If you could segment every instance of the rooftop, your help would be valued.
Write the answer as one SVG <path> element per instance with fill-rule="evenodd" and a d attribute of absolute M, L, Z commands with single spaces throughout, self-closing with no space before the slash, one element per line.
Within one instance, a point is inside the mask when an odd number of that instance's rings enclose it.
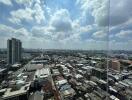
<path fill-rule="evenodd" d="M 27 92 L 29 89 L 30 83 L 29 83 L 25 85 L 20 88 L 20 89 L 12 91 L 12 88 L 7 88 L 3 96 L 1 97 L 4 99 L 5 99 L 19 95 L 21 95 L 27 93 Z"/>
<path fill-rule="evenodd" d="M 50 75 L 50 71 L 49 68 L 41 68 L 43 69 L 39 69 L 35 72 L 35 76 L 39 77 L 40 78 L 48 77 Z"/>

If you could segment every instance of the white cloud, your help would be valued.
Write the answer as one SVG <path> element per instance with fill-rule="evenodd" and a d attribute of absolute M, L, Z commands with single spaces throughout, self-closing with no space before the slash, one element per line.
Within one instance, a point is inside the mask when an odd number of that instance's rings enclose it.
<path fill-rule="evenodd" d="M 31 33 L 29 32 L 24 28 L 20 28 L 16 30 L 15 30 L 14 34 L 17 36 L 24 36 L 28 37 L 31 36 Z"/>
<path fill-rule="evenodd" d="M 76 4 L 77 2 L 78 6 L 80 3 L 80 8 L 82 11 L 82 17 L 87 18 L 88 18 L 89 14 L 91 14 L 94 18 L 95 24 L 97 24 L 99 26 L 108 26 L 108 9 L 109 11 L 108 6 L 108 0 L 77 0 Z"/>
<path fill-rule="evenodd" d="M 35 4 L 33 9 L 35 13 L 34 14 L 35 19 L 38 24 L 42 23 L 41 22 L 41 21 L 45 21 L 44 11 L 40 5 L 40 3 L 37 3 Z"/>
<path fill-rule="evenodd" d="M 87 17 L 88 19 L 89 13 L 94 17 L 95 23 L 99 25 L 100 26 L 108 26 L 108 24 L 111 24 L 109 25 L 114 26 L 126 23 L 126 22 L 130 21 L 132 14 L 131 10 L 132 8 L 131 3 L 132 5 L 132 1 L 130 0 L 110 0 L 110 4 L 109 4 L 108 0 L 77 0 L 76 4 L 79 5 L 80 5 L 80 10 L 81 8 L 83 17 Z M 110 19 L 110 23 L 108 23 L 108 15 Z M 110 6 L 110 9 L 109 7 Z"/>
<path fill-rule="evenodd" d="M 78 28 L 73 29 L 78 31 L 77 32 L 81 34 L 82 33 L 88 33 L 92 31 L 93 30 L 94 30 L 93 26 L 91 25 L 87 25 L 85 26 L 81 26 Z"/>
<path fill-rule="evenodd" d="M 26 5 L 24 9 L 20 9 L 13 11 L 10 12 L 11 16 L 11 18 L 9 18 L 9 21 L 13 22 L 11 23 L 22 24 L 20 23 L 24 20 L 27 22 L 31 22 L 32 21 L 33 22 L 34 21 L 38 24 L 42 23 L 42 21 L 45 21 L 44 11 L 41 6 L 41 1 L 39 0 L 35 1 L 27 0 L 19 0 L 15 2 L 19 3 L 17 4 L 22 4 Z M 30 4 L 27 4 L 28 3 Z"/>
<path fill-rule="evenodd" d="M 16 3 L 21 4 L 29 4 L 34 0 L 15 0 Z"/>
<path fill-rule="evenodd" d="M 22 36 L 27 37 L 28 36 L 29 37 L 31 35 L 30 32 L 29 32 L 24 28 L 20 28 L 16 29 L 10 26 L 4 25 L 5 24 L 0 24 L 0 36 L 5 37 L 13 37 L 11 36 L 20 37 Z"/>
<path fill-rule="evenodd" d="M 14 31 L 14 29 L 12 27 L 1 24 L 0 25 L 0 36 L 11 36 Z"/>
<path fill-rule="evenodd" d="M 94 26 L 88 25 L 84 26 L 80 26 L 79 22 L 77 21 L 79 20 L 76 20 L 72 21 L 68 10 L 66 9 L 60 9 L 58 10 L 52 14 L 52 15 L 49 21 L 49 25 L 43 26 L 35 26 L 32 28 L 32 32 L 33 36 L 40 37 L 40 38 L 43 37 L 41 38 L 51 39 L 51 41 L 56 40 L 56 41 L 60 41 L 64 40 L 64 41 L 75 36 L 78 38 L 80 38 L 80 35 L 83 33 L 88 33 L 95 28 L 92 27 Z"/>
<path fill-rule="evenodd" d="M 107 34 L 106 32 L 102 31 L 98 31 L 92 34 L 94 35 L 91 35 L 95 38 L 106 38 Z"/>
<path fill-rule="evenodd" d="M 121 30 L 120 32 L 115 35 L 115 36 L 119 38 L 130 39 L 132 38 L 132 30 Z"/>
<path fill-rule="evenodd" d="M 127 21 L 131 19 L 132 14 L 131 10 L 132 8 L 131 3 L 132 5 L 132 1 L 130 0 L 111 0 L 110 3 L 110 16 L 109 14 L 110 18 L 110 25 L 114 26 L 126 23 Z"/>
<path fill-rule="evenodd" d="M 37 26 L 33 26 L 35 27 L 32 27 L 31 31 L 34 38 L 35 37 L 47 39 L 51 39 L 53 34 L 52 31 L 55 30 L 51 27 L 47 27 L 41 26 L 42 27 Z"/>
<path fill-rule="evenodd" d="M 50 5 L 45 5 L 45 0 L 16 0 L 12 2 L 10 1 L 12 0 L 0 0 L 0 3 L 3 3 L 7 5 L 12 5 L 12 3 L 16 2 L 18 7 L 24 7 L 13 11 L 9 12 L 11 16 L 8 17 L 11 22 L 17 24 L 23 24 L 22 27 L 18 26 L 19 28 L 17 29 L 13 27 L 0 24 L 0 35 L 4 37 L 9 37 L 13 36 L 14 37 L 21 38 L 26 46 L 26 47 L 30 47 L 39 48 L 39 47 L 50 48 L 83 49 L 107 49 L 107 44 L 105 40 L 107 34 L 105 30 L 106 30 L 106 26 L 108 25 L 107 21 L 108 15 L 108 0 L 77 0 L 76 4 L 77 10 L 75 7 L 75 13 L 78 9 L 77 13 L 78 15 L 71 14 L 71 12 L 74 13 L 74 8 L 70 11 L 64 7 L 60 8 L 61 4 L 57 7 L 50 7 Z M 131 2 L 131 0 L 111 0 L 112 5 L 110 10 L 111 10 L 110 16 L 111 20 L 110 19 L 111 23 L 110 22 L 111 27 L 110 29 L 115 32 L 119 31 L 119 29 L 125 29 L 126 25 L 131 25 L 132 21 L 130 17 L 132 16 L 131 9 L 132 7 L 130 6 Z M 123 47 L 126 47 L 131 48 L 130 41 L 126 42 L 124 39 L 129 39 L 129 41 L 131 36 L 132 37 L 130 29 L 124 30 L 123 30 L 118 33 L 117 33 L 110 35 L 110 39 L 115 39 L 115 41 L 111 42 L 116 44 L 112 47 L 115 48 L 121 48 L 122 43 L 123 43 Z M 123 39 L 125 42 L 119 42 L 120 39 Z M 14 4 L 13 7 L 17 7 Z M 79 6 L 81 8 L 78 10 Z M 23 23 L 23 21 L 28 23 Z M 118 41 L 116 41 L 116 38 L 117 38 Z M 31 28 L 28 30 L 26 29 Z M 127 10 L 128 12 L 125 11 Z"/>
<path fill-rule="evenodd" d="M 2 3 L 6 5 L 12 5 L 12 4 L 11 0 L 0 0 L 0 3 Z"/>
<path fill-rule="evenodd" d="M 12 17 L 8 19 L 10 20 L 9 21 L 13 22 L 14 23 L 20 24 L 22 21 L 23 20 L 27 21 L 28 22 L 33 21 L 33 17 L 34 11 L 33 10 L 29 8 L 24 8 L 26 9 L 19 9 L 15 11 L 13 11 L 10 13 Z"/>
<path fill-rule="evenodd" d="M 59 9 L 61 10 L 57 10 L 53 15 L 52 17 L 51 15 L 51 19 L 49 23 L 50 23 L 50 25 L 54 27 L 56 31 L 61 32 L 67 32 L 72 30 L 72 23 L 69 12 L 67 11 L 69 10 L 63 9 Z"/>
<path fill-rule="evenodd" d="M 92 29 L 93 31 L 93 27 L 91 25 L 81 26 L 80 25 L 78 20 L 73 20 L 71 19 L 69 11 L 66 9 L 61 9 L 57 10 L 54 14 L 53 13 L 50 20 L 49 21 L 49 26 L 47 27 L 52 27 L 52 32 L 53 34 L 52 39 L 59 41 L 63 40 L 67 40 L 67 39 L 72 37 L 74 36 L 78 36 L 79 39 L 79 35 L 82 33 L 87 33 L 91 31 Z"/>

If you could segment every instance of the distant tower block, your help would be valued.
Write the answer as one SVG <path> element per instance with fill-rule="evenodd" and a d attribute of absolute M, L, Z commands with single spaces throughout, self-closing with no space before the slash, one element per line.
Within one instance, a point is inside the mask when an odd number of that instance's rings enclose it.
<path fill-rule="evenodd" d="M 19 63 L 21 59 L 22 48 L 22 44 L 20 40 L 13 38 L 12 39 L 8 39 L 7 42 L 7 62 L 8 64 L 12 64 Z"/>

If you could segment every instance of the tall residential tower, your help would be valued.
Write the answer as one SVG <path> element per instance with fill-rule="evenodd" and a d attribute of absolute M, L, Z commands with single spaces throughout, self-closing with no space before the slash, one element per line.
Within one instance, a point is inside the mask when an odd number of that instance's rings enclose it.
<path fill-rule="evenodd" d="M 13 38 L 12 39 L 8 39 L 7 42 L 7 62 L 8 64 L 12 64 L 19 63 L 21 59 L 22 48 L 22 44 L 20 40 Z"/>

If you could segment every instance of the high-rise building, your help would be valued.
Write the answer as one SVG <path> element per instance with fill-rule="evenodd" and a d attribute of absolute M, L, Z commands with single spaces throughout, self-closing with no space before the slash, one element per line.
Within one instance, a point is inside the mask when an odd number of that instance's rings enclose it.
<path fill-rule="evenodd" d="M 109 68 L 110 68 L 114 70 L 120 71 L 121 64 L 120 64 L 119 60 L 118 60 L 113 59 L 109 61 Z"/>
<path fill-rule="evenodd" d="M 13 38 L 12 39 L 8 39 L 7 42 L 7 62 L 8 64 L 12 64 L 19 63 L 21 59 L 22 48 L 22 44 L 20 40 Z"/>

